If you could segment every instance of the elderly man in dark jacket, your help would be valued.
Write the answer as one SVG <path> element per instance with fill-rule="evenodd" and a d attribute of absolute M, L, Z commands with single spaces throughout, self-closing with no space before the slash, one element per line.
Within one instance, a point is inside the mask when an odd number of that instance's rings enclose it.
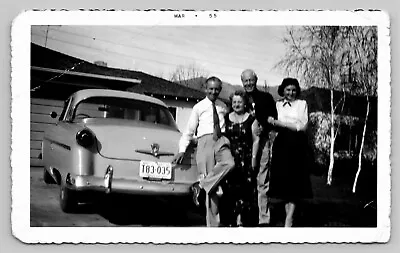
<path fill-rule="evenodd" d="M 271 141 L 270 134 L 272 127 L 268 122 L 268 117 L 272 117 L 277 120 L 277 112 L 275 102 L 271 94 L 264 92 L 258 90 L 256 86 L 258 78 L 255 72 L 250 69 L 242 71 L 241 79 L 244 89 L 250 100 L 250 106 L 254 113 L 259 125 L 260 140 L 259 153 L 256 158 L 259 160 L 257 179 L 258 201 L 259 213 L 259 226 L 268 226 L 270 223 L 270 205 L 268 197 L 269 183 L 269 167 L 271 148 Z"/>

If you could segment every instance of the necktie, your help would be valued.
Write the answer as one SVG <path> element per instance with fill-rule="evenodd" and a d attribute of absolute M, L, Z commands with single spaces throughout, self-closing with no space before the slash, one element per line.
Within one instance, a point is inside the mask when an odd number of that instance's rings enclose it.
<path fill-rule="evenodd" d="M 249 98 L 248 104 L 250 108 L 249 109 L 251 110 L 249 110 L 252 115 L 254 116 L 255 114 L 255 104 L 253 99 L 250 95 L 249 97 L 248 100 Z"/>
<path fill-rule="evenodd" d="M 250 96 L 248 98 L 249 101 L 248 102 L 251 110 L 255 110 L 255 107 L 254 109 L 255 105 L 253 98 Z"/>
<path fill-rule="evenodd" d="M 222 135 L 221 132 L 219 121 L 219 119 L 216 108 L 214 101 L 212 104 L 213 110 L 213 138 L 215 141 L 219 139 L 221 136 Z"/>

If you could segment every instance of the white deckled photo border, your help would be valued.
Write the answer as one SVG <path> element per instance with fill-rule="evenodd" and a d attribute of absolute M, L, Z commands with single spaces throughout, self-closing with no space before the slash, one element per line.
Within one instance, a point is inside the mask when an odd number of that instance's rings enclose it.
<path fill-rule="evenodd" d="M 167 11 L 160 10 L 142 11 L 96 11 L 25 11 L 13 20 L 12 31 L 12 79 L 11 83 L 12 97 L 12 152 L 11 156 L 12 176 L 12 232 L 15 237 L 26 243 L 146 243 L 161 244 L 165 243 L 180 244 L 221 243 L 320 243 L 333 242 L 337 243 L 386 242 L 390 239 L 391 225 L 390 221 L 391 209 L 391 165 L 390 161 L 391 139 L 391 117 L 390 113 L 391 103 L 390 68 L 390 23 L 388 14 L 382 11 L 314 11 L 310 10 L 296 11 L 251 10 L 247 11 Z M 30 155 L 30 56 L 31 28 L 35 25 L 83 25 L 104 26 L 117 25 L 152 26 L 264 26 L 319 25 L 356 26 L 378 26 L 378 115 L 377 164 L 378 170 L 377 203 L 378 211 L 376 228 L 335 227 L 297 228 L 219 228 L 193 227 L 189 228 L 173 227 L 30 227 Z M 184 18 L 177 18 L 176 14 L 183 14 Z"/>

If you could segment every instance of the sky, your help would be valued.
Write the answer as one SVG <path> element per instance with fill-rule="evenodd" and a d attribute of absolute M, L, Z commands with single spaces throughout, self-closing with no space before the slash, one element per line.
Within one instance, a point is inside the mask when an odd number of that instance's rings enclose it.
<path fill-rule="evenodd" d="M 91 62 L 98 61 L 105 61 L 108 67 L 140 71 L 161 77 L 169 80 L 173 72 L 180 65 L 186 66 L 193 65 L 210 76 L 215 75 L 225 82 L 235 85 L 241 85 L 240 75 L 243 70 L 249 68 L 254 69 L 258 76 L 260 85 L 277 86 L 285 76 L 283 71 L 273 67 L 285 53 L 285 47 L 281 42 L 286 30 L 286 26 L 134 26 L 73 26 L 69 25 L 55 26 L 32 26 L 31 37 L 33 43 Z"/>

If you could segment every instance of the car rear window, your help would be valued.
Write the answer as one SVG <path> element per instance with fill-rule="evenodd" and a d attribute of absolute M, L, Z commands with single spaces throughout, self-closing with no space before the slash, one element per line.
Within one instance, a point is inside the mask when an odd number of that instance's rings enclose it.
<path fill-rule="evenodd" d="M 160 124 L 170 126 L 176 128 L 176 124 L 169 110 L 165 107 L 152 103 L 144 101 L 132 99 L 115 97 L 91 97 L 79 102 L 74 111 L 73 120 L 76 120 L 86 118 L 106 118 L 130 120 L 143 121 L 155 124 Z"/>

